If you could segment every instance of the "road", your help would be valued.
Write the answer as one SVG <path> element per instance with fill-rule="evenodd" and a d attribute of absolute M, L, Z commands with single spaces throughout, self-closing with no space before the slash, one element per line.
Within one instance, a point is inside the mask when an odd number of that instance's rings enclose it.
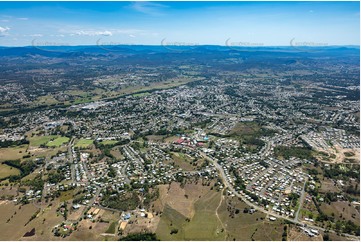
<path fill-rule="evenodd" d="M 71 163 L 70 167 L 71 171 L 71 180 L 73 184 L 75 181 L 75 169 L 73 157 L 72 148 L 74 142 L 74 138 L 72 138 L 68 145 L 68 154 L 69 162 Z"/>
<path fill-rule="evenodd" d="M 217 161 L 212 158 L 208 156 L 204 153 L 200 151 L 200 155 L 201 155 L 206 159 L 212 162 L 219 172 L 225 186 L 236 196 L 240 198 L 249 206 L 254 208 L 259 211 L 277 218 L 283 219 L 303 227 L 305 224 L 295 219 L 288 218 L 272 212 L 273 211 L 268 211 L 266 210 L 262 207 L 255 205 L 249 201 L 242 195 L 238 193 L 228 181 L 224 172 L 223 168 L 219 165 Z M 307 227 L 321 231 L 325 231 L 327 229 L 313 225 L 307 225 Z M 359 241 L 360 237 L 348 234 L 343 234 L 343 236 L 351 238 Z M 329 230 L 327 231 L 331 232 L 336 233 L 335 231 Z M 300 203 L 300 208 L 302 205 L 302 203 Z M 304 187 L 305 189 L 305 185 L 304 183 Z M 304 192 L 303 195 L 304 197 Z"/>
<path fill-rule="evenodd" d="M 304 201 L 305 193 L 305 188 L 307 180 L 305 180 L 302 191 L 300 199 L 300 202 L 299 207 L 296 213 L 295 218 L 295 219 L 293 220 L 298 221 L 299 213 L 302 207 Z"/>

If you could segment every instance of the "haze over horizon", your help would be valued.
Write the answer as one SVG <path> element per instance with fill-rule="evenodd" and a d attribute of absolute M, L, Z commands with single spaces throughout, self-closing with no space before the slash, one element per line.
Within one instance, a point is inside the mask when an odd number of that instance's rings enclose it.
<path fill-rule="evenodd" d="M 0 2 L 0 46 L 22 46 L 41 45 L 68 46 L 106 44 L 113 45 L 230 45 L 249 47 L 289 46 L 293 43 L 299 45 L 315 46 L 354 45 L 359 46 L 360 38 L 360 7 L 359 2 L 212 2 L 65 2 L 24 2 L 20 5 L 16 2 Z"/>

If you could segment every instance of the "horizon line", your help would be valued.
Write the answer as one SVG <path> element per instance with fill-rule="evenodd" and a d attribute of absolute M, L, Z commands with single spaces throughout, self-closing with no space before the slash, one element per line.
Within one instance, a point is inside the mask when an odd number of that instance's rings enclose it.
<path fill-rule="evenodd" d="M 352 44 L 326 45 L 271 45 L 249 46 L 238 46 L 230 45 L 232 46 L 226 45 L 208 44 L 186 45 L 167 45 L 157 44 L 159 45 L 151 44 L 121 44 L 117 45 L 105 44 L 103 45 L 86 44 L 82 45 L 35 45 L 37 46 L 31 45 L 21 45 L 17 46 L 5 45 L 0 45 L 0 48 L 14 48 L 19 47 L 17 48 L 35 47 L 33 48 L 40 47 L 78 47 L 99 46 L 97 47 L 104 46 L 115 46 L 113 47 L 120 46 L 142 46 L 163 47 L 198 47 L 207 46 L 222 47 L 243 48 L 258 48 L 279 47 L 307 47 L 311 48 L 330 47 L 360 47 L 360 43 L 359 45 Z"/>

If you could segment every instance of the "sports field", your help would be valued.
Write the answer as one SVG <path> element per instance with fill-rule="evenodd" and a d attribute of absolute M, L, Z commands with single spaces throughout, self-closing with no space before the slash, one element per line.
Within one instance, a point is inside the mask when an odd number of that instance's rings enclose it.
<path fill-rule="evenodd" d="M 93 140 L 87 139 L 81 139 L 77 141 L 75 145 L 75 147 L 80 148 L 87 148 L 91 145 L 93 144 Z"/>
<path fill-rule="evenodd" d="M 69 142 L 70 139 L 67 137 L 57 137 L 56 139 L 49 141 L 46 145 L 46 146 L 51 147 L 58 147 L 64 144 L 65 143 Z"/>

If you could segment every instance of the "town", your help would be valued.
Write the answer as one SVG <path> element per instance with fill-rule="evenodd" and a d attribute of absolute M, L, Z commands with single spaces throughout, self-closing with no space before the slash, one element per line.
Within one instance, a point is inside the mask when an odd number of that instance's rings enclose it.
<path fill-rule="evenodd" d="M 200 63 L 175 67 L 174 63 L 157 68 L 146 64 L 126 69 L 110 65 L 105 69 L 90 70 L 77 85 L 77 89 L 70 89 L 71 80 L 62 79 L 55 70 L 43 73 L 27 83 L 29 89 L 23 89 L 18 83 L 5 81 L 0 86 L 2 96 L 0 126 L 0 180 L 0 210 L 3 214 L 0 227 L 5 229 L 21 221 L 21 229 L 15 233 L 2 233 L 1 239 L 21 239 L 52 240 L 56 238 L 75 240 L 116 240 L 136 235 L 153 236 L 162 240 L 281 240 L 360 240 L 359 211 L 360 207 L 359 188 L 360 147 L 359 138 L 359 95 L 359 77 L 350 56 L 350 63 L 338 63 L 337 58 L 331 59 L 332 65 L 348 71 L 343 83 L 336 82 L 338 72 L 323 71 L 321 61 L 314 64 L 302 58 L 304 74 L 297 73 L 297 69 L 290 73 L 279 66 L 266 70 L 249 68 L 242 71 L 232 70 L 233 58 L 211 71 Z M 214 50 L 203 50 L 207 54 L 227 55 Z M 231 51 L 230 56 L 242 59 L 237 51 Z M 4 56 L 1 60 L 11 65 L 13 60 Z M 48 77 L 60 79 L 51 83 L 46 82 Z M 19 213 L 24 212 L 25 221 L 20 220 Z M 265 238 L 265 231 L 275 231 Z M 238 225 L 252 228 L 239 230 Z M 71 65 L 69 72 L 77 71 Z"/>

